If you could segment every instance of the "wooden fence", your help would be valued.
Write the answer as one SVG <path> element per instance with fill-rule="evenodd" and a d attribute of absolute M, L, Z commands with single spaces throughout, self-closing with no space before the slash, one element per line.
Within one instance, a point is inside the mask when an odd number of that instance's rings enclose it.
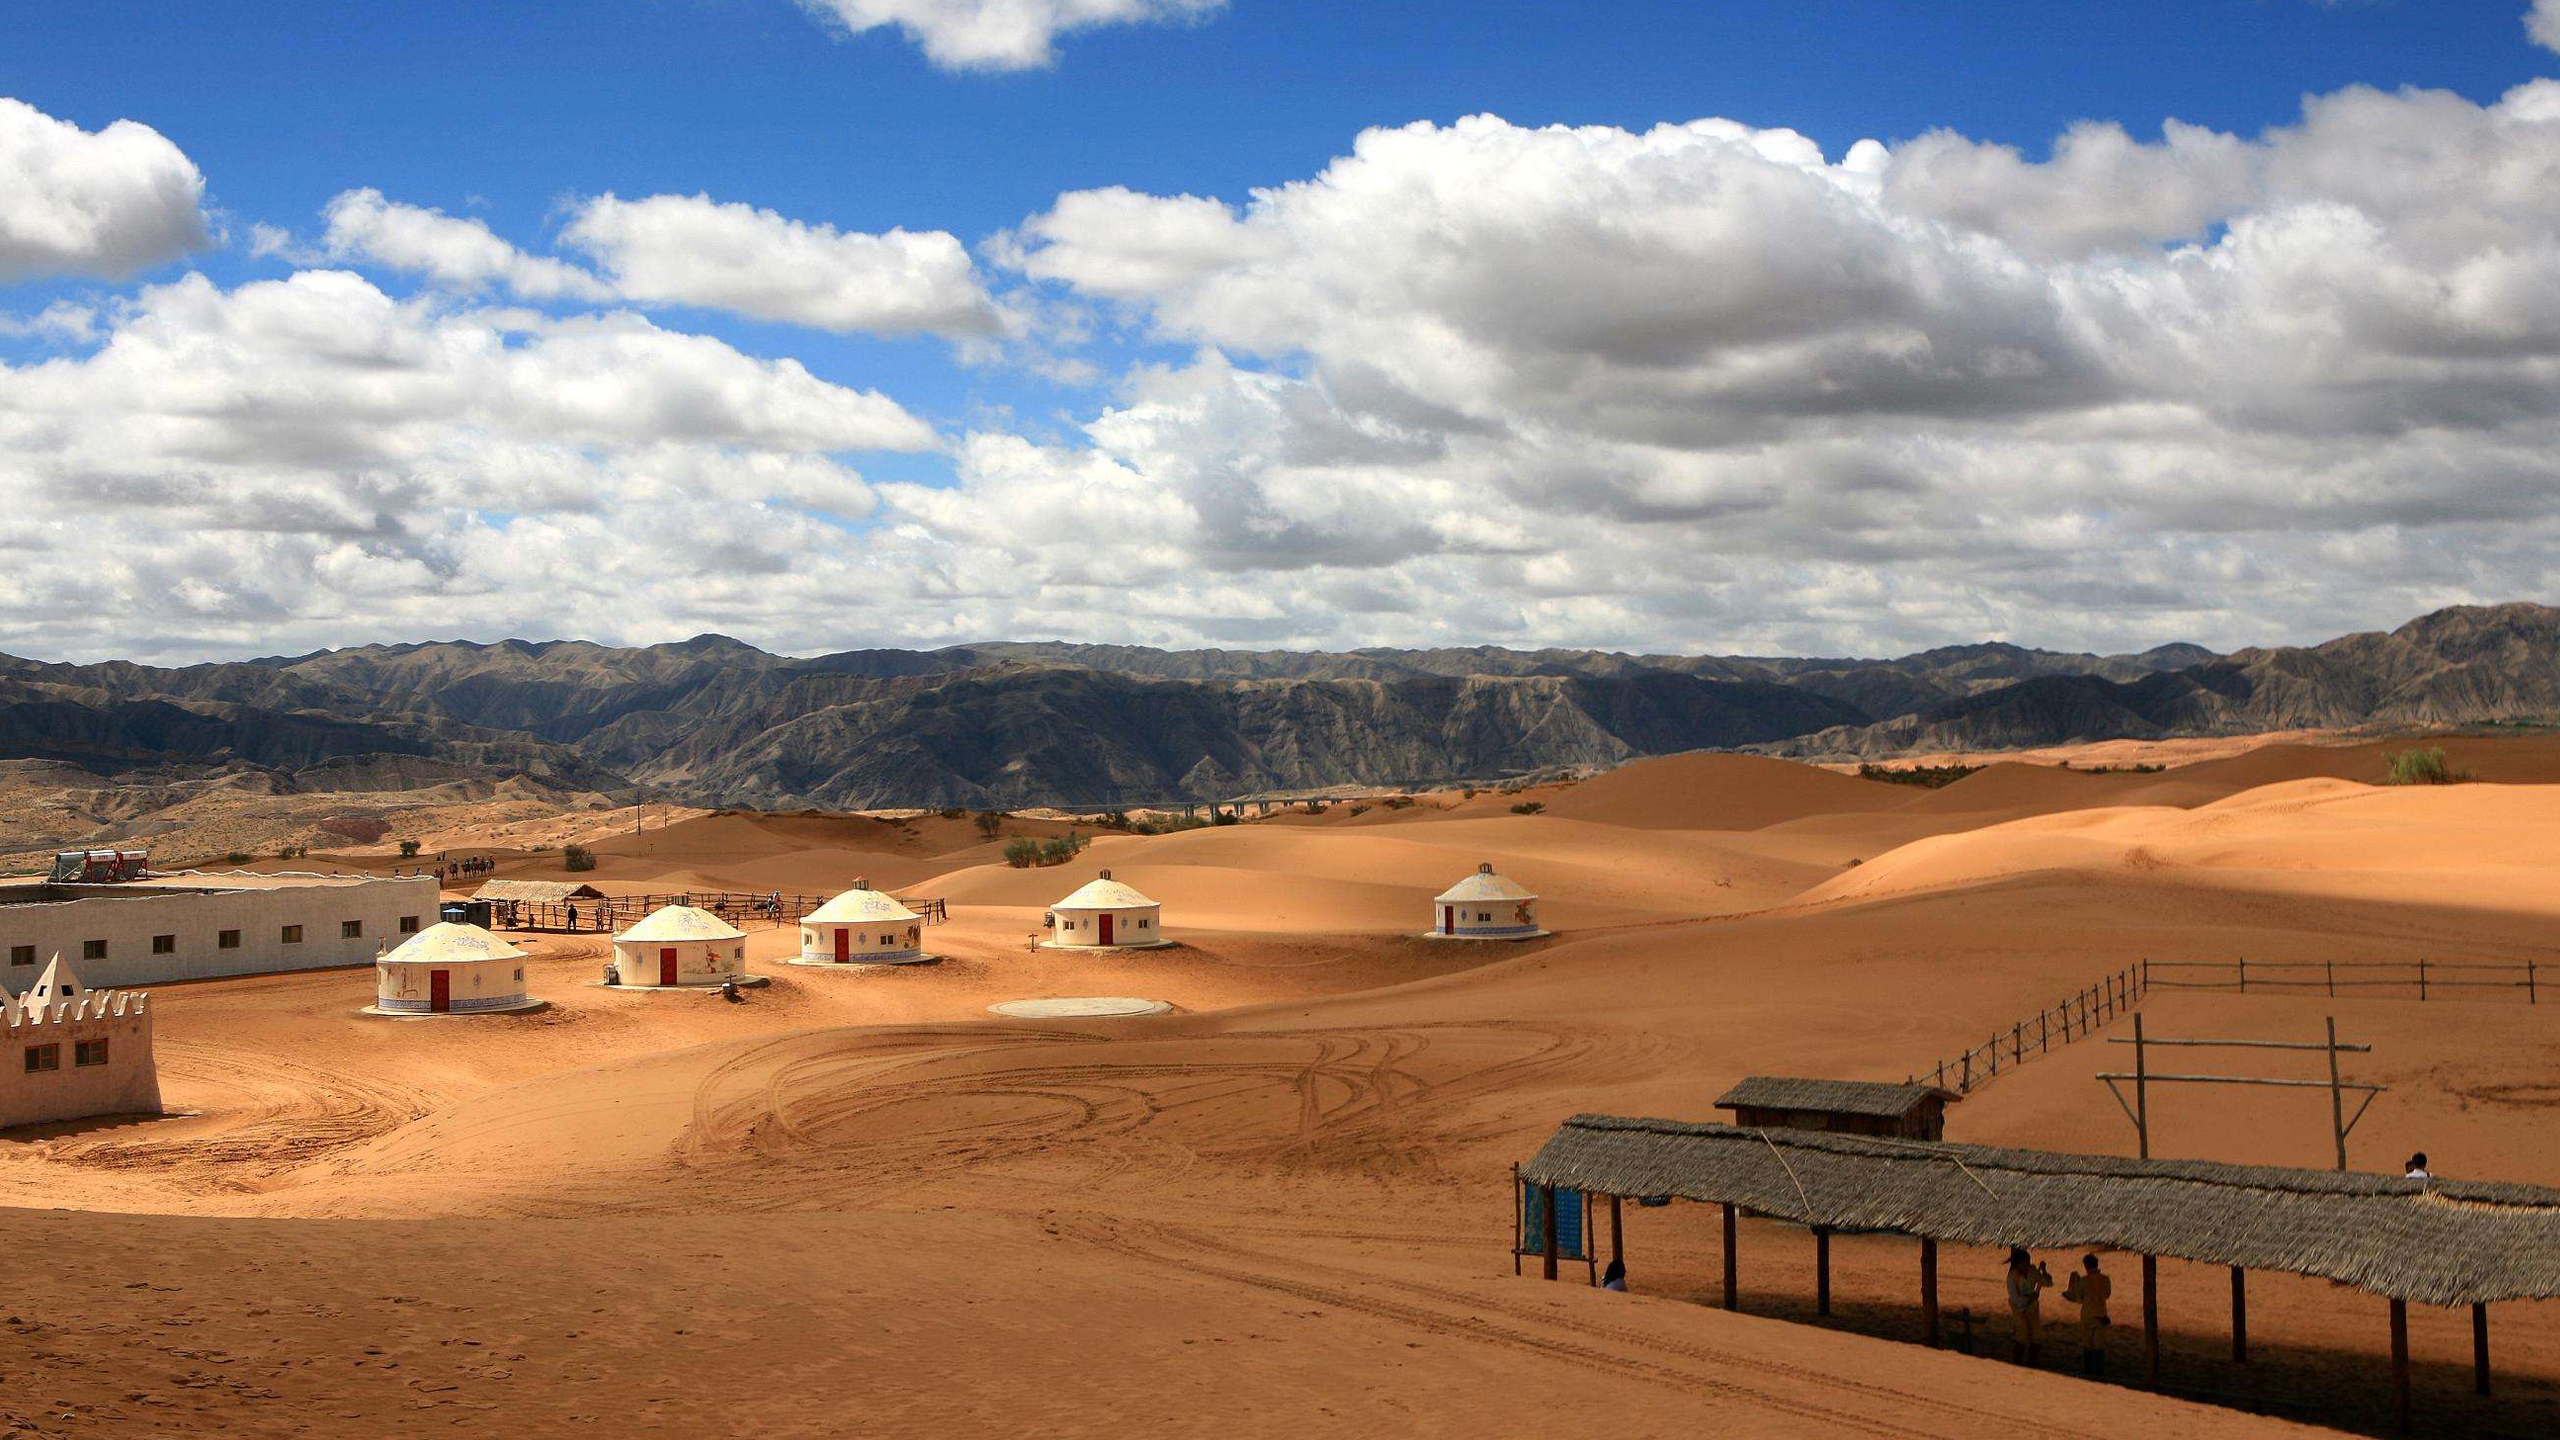
<path fill-rule="evenodd" d="M 2143 965 L 2124 968 L 2029 1019 L 2015 1023 L 2005 1035 L 1995 1031 L 1985 1042 L 1910 1078 L 1913 1083 L 1925 1079 L 1941 1088 L 1964 1095 L 2033 1055 L 2041 1055 L 2105 1026 L 2138 1004 L 2149 984 Z"/>
<path fill-rule="evenodd" d="M 2331 996 L 2386 990 L 2394 994 L 2367 998 L 2452 998 L 2440 992 L 2482 990 L 2522 990 L 2529 1004 L 2538 1004 L 2538 960 L 2439 961 L 2423 957 L 2409 961 L 2280 961 L 2237 959 L 2230 961 L 2153 960 L 2144 962 L 2145 971 L 2169 971 L 2146 982 L 2161 988 L 2281 993 L 2319 993 Z"/>
<path fill-rule="evenodd" d="M 555 902 L 492 900 L 492 924 L 499 929 L 556 932 L 609 932 L 620 930 L 666 905 L 685 905 L 708 911 L 740 929 L 759 922 L 775 926 L 794 924 L 833 897 L 822 895 L 728 892 L 682 892 L 671 894 L 626 895 Z M 904 898 L 902 902 L 921 916 L 926 925 L 943 923 L 949 917 L 944 899 Z"/>

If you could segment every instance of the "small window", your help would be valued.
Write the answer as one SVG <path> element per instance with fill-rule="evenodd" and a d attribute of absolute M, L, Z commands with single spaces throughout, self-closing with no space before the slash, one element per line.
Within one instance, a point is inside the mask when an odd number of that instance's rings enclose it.
<path fill-rule="evenodd" d="M 408 915 L 400 918 L 398 925 L 398 933 L 405 934 L 417 934 L 420 929 L 420 917 L 415 915 Z"/>
<path fill-rule="evenodd" d="M 82 941 L 82 959 L 87 960 L 102 960 L 108 957 L 108 942 L 104 939 L 90 939 Z"/>
<path fill-rule="evenodd" d="M 280 938 L 282 944 L 298 944 L 303 942 L 303 927 L 299 925 L 282 926 Z"/>
<path fill-rule="evenodd" d="M 172 934 L 154 935 L 151 944 L 151 953 L 158 955 L 174 954 L 176 950 L 176 936 Z"/>
<path fill-rule="evenodd" d="M 9 963 L 14 966 L 31 966 L 35 963 L 36 949 L 35 945 L 28 944 L 11 946 Z"/>
<path fill-rule="evenodd" d="M 359 920 L 344 920 L 341 925 L 341 935 L 343 939 L 357 939 L 363 937 L 363 922 Z"/>
<path fill-rule="evenodd" d="M 49 1043 L 27 1047 L 24 1053 L 24 1068 L 27 1073 L 35 1073 L 56 1071 L 60 1068 L 59 1043 Z"/>
<path fill-rule="evenodd" d="M 241 947 L 241 931 L 237 929 L 226 929 L 218 932 L 217 947 L 223 950 L 233 950 Z"/>
<path fill-rule="evenodd" d="M 105 1066 L 109 1060 L 109 1040 L 101 1039 L 76 1041 L 74 1062 L 76 1067 Z"/>
<path fill-rule="evenodd" d="M 516 984 L 523 985 L 525 978 L 525 972 L 523 966 L 519 966 L 515 968 L 513 977 Z"/>

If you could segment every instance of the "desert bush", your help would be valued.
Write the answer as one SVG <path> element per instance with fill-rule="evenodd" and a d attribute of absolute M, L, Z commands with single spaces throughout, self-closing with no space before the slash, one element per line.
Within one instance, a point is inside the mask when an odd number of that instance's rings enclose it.
<path fill-rule="evenodd" d="M 2394 785 L 2440 785 L 2456 783 L 2471 777 L 2449 769 L 2445 752 L 2439 748 L 2422 748 L 2385 754 L 2388 771 L 2388 783 Z"/>
<path fill-rule="evenodd" d="M 1891 768 L 1863 762 L 1858 769 L 1860 778 L 1879 782 L 1914 786 L 1931 789 L 1942 788 L 1979 771 L 1981 766 L 1956 764 Z"/>
<path fill-rule="evenodd" d="M 1371 807 L 1364 804 L 1352 804 L 1349 809 L 1348 814 L 1354 817 L 1367 813 Z"/>
<path fill-rule="evenodd" d="M 414 858 L 419 854 L 421 846 L 419 841 L 412 839 L 404 839 L 399 842 L 399 855 L 403 858 Z"/>
<path fill-rule="evenodd" d="M 1534 815 L 1543 813 L 1545 809 L 1543 802 L 1531 801 L 1514 804 L 1510 808 L 1511 813 L 1522 815 Z"/>
<path fill-rule="evenodd" d="M 227 853 L 225 859 L 227 863 L 235 866 L 244 865 L 250 862 L 254 857 L 249 852 L 233 851 Z"/>
<path fill-rule="evenodd" d="M 1001 812 L 993 811 L 980 811 L 972 817 L 975 828 L 982 837 L 993 839 L 1000 833 L 1006 816 Z M 946 818 L 958 818 L 957 812 L 946 812 Z"/>
<path fill-rule="evenodd" d="M 583 844 L 571 843 L 563 849 L 563 864 L 566 871 L 577 872 L 592 871 L 597 866 L 597 859 L 593 851 Z"/>
<path fill-rule="evenodd" d="M 1417 802 L 1412 796 L 1389 796 L 1381 802 L 1385 807 L 1391 810 L 1399 810 L 1413 807 Z"/>
<path fill-rule="evenodd" d="M 1002 854 L 1006 864 L 1014 868 L 1028 868 L 1041 861 L 1042 849 L 1040 843 L 1028 837 L 1016 836 L 1006 842 Z"/>
<path fill-rule="evenodd" d="M 949 806 L 939 812 L 940 817 L 949 820 L 957 820 L 966 817 L 969 812 L 962 806 Z"/>

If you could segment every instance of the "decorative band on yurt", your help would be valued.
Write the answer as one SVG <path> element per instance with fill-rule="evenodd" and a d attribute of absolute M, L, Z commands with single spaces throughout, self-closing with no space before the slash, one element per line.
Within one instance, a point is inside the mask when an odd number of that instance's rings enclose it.
<path fill-rule="evenodd" d="M 434 1011 L 431 999 L 376 998 L 375 1008 L 383 1012 L 428 1014 L 437 1013 L 465 1013 L 506 1009 L 526 1003 L 526 994 L 502 996 L 457 998 L 451 1000 L 445 1011 Z"/>

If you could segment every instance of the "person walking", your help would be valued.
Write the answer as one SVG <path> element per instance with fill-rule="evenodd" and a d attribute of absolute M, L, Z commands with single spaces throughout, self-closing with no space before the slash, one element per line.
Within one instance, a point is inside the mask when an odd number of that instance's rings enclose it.
<path fill-rule="evenodd" d="M 2006 1276 L 2007 1294 L 2014 1325 L 2012 1349 L 2013 1361 L 2035 1366 L 2040 1360 L 2040 1299 L 2042 1291 L 2055 1283 L 2045 1264 L 2033 1261 L 2024 1247 L 2013 1247 L 2010 1252 Z"/>
<path fill-rule="evenodd" d="M 2101 1270 L 2098 1255 L 2091 1253 L 2084 1256 L 2082 1269 L 2072 1275 L 2064 1290 L 2063 1299 L 2079 1306 L 2078 1326 L 2084 1372 L 2094 1377 L 2103 1375 L 2105 1368 L 2104 1333 L 2111 1324 L 2108 1304 L 2113 1282 Z"/>

